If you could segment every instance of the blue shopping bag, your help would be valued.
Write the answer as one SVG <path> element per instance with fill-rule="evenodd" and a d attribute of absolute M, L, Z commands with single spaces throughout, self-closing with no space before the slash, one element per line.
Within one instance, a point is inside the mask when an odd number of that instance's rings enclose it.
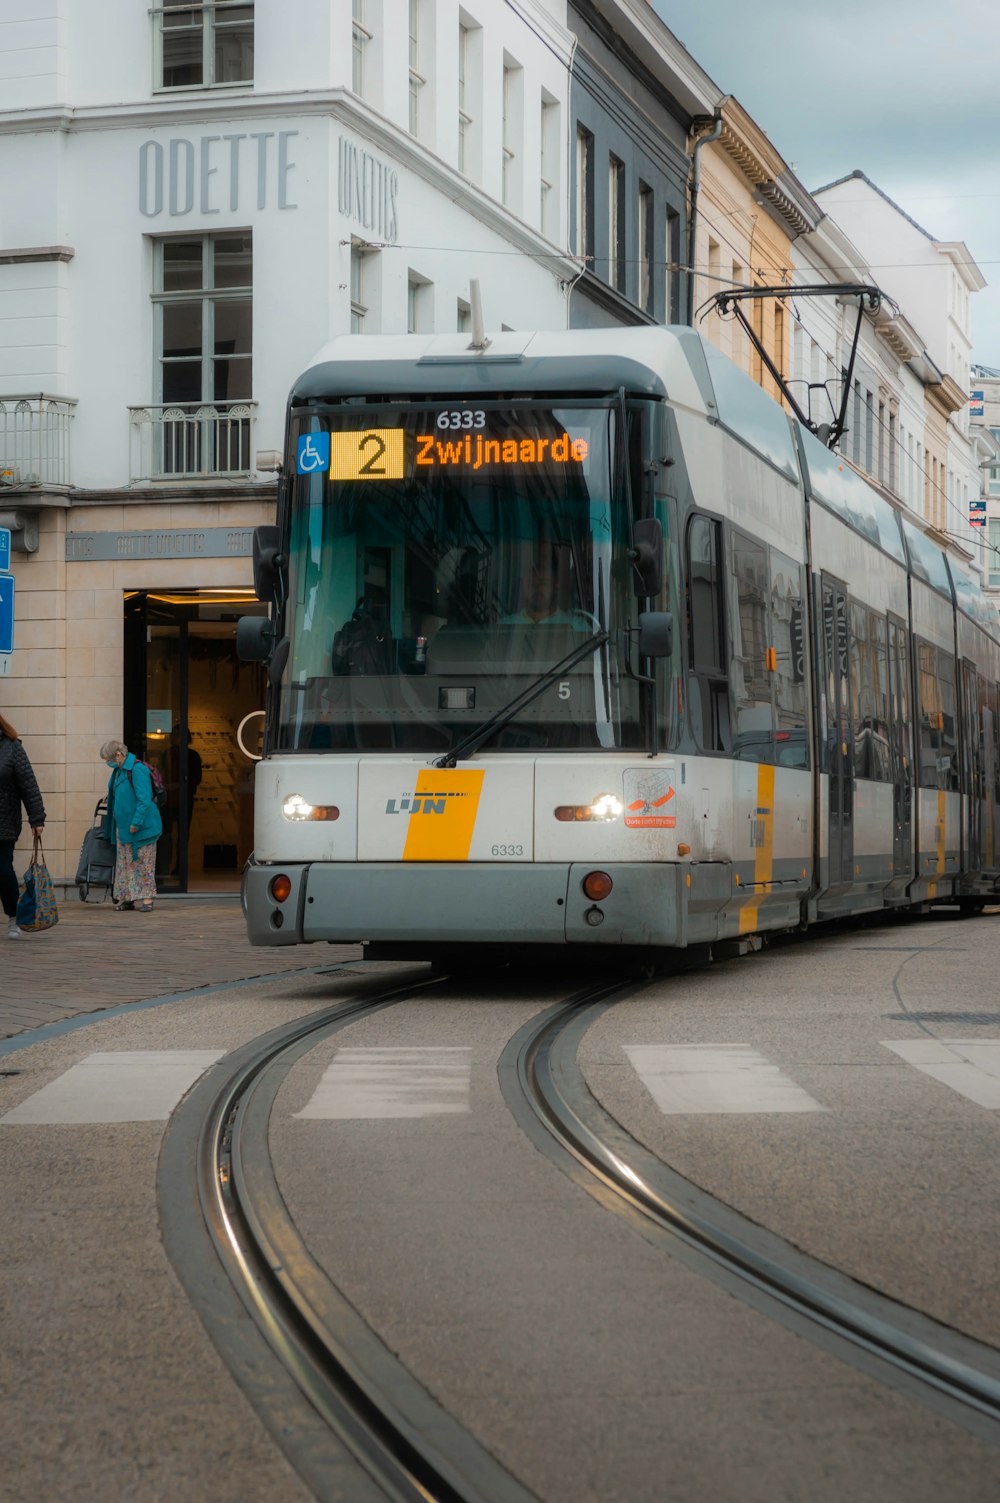
<path fill-rule="evenodd" d="M 32 858 L 25 872 L 17 904 L 16 921 L 18 928 L 30 932 L 36 932 L 52 928 L 58 921 L 58 912 L 53 884 L 43 856 L 40 837 L 35 835 Z"/>

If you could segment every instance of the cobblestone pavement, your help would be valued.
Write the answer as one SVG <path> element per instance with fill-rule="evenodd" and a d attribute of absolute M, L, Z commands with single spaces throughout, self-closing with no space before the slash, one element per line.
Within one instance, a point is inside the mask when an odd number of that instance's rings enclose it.
<path fill-rule="evenodd" d="M 253 948 L 249 945 L 237 896 L 209 899 L 160 897 L 151 915 L 135 911 L 115 913 L 110 902 L 84 904 L 72 893 L 59 904 L 60 921 L 53 929 L 11 941 L 6 938 L 6 923 L 0 931 L 0 1039 L 77 1015 L 219 983 L 311 968 L 361 956 L 361 947 L 325 945 Z"/>

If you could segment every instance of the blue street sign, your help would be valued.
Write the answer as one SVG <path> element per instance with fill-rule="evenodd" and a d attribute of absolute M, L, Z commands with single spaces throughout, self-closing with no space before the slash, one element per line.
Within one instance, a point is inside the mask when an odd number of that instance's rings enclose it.
<path fill-rule="evenodd" d="M 11 542 L 11 531 L 7 528 L 0 528 L 0 571 L 6 572 L 10 570 Z"/>
<path fill-rule="evenodd" d="M 969 503 L 969 508 L 970 512 L 986 512 L 986 500 L 971 500 Z"/>
<path fill-rule="evenodd" d="M 14 601 L 15 582 L 13 575 L 0 573 L 0 654 L 7 654 L 13 651 Z"/>
<path fill-rule="evenodd" d="M 986 523 L 986 519 L 985 516 L 970 516 L 969 521 L 969 525 L 976 527 L 985 527 Z"/>

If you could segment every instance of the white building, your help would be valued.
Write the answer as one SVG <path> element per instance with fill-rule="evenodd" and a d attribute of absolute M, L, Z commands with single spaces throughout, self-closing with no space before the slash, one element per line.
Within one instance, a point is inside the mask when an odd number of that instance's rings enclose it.
<path fill-rule="evenodd" d="M 261 702 L 257 670 L 235 662 L 232 621 L 248 604 L 251 527 L 273 519 L 274 476 L 258 470 L 257 453 L 282 447 L 286 390 L 320 347 L 341 331 L 453 330 L 469 320 L 470 278 L 479 278 L 489 326 L 563 328 L 577 263 L 567 252 L 567 127 L 571 46 L 561 0 L 299 0 L 233 0 L 138 7 L 129 0 L 6 0 L 0 43 L 0 523 L 14 524 L 15 652 L 1 662 L 0 703 L 25 740 L 48 805 L 47 851 L 55 874 L 69 874 L 107 776 L 96 751 L 113 734 L 150 759 L 166 754 L 176 725 L 205 767 L 186 843 L 175 820 L 173 862 L 196 878 L 233 882 L 249 840 L 249 763 L 235 748 L 236 725 Z"/>
<path fill-rule="evenodd" d="M 924 517 L 935 526 L 969 544 L 969 501 L 979 496 L 979 471 L 969 431 L 968 387 L 971 352 L 970 295 L 987 285 L 964 243 L 941 242 L 932 237 L 859 170 L 816 191 L 813 197 L 836 221 L 864 257 L 876 282 L 917 326 L 925 343 L 924 353 L 940 379 L 924 379 L 927 413 L 923 443 Z"/>

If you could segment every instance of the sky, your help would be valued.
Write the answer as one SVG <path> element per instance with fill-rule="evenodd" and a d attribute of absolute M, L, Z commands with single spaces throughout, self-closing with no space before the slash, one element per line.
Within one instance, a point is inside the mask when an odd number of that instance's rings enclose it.
<path fill-rule="evenodd" d="M 815 0 L 761 0 L 752 8 L 743 0 L 653 0 L 653 8 L 723 93 L 733 95 L 768 136 L 805 188 L 812 191 L 859 168 L 936 240 L 965 242 L 988 285 L 971 298 L 972 360 L 1000 370 L 1000 11 L 995 0 L 839 0 L 834 10 Z M 874 278 L 891 294 L 891 271 L 873 269 Z M 919 311 L 903 310 L 919 331 Z"/>

